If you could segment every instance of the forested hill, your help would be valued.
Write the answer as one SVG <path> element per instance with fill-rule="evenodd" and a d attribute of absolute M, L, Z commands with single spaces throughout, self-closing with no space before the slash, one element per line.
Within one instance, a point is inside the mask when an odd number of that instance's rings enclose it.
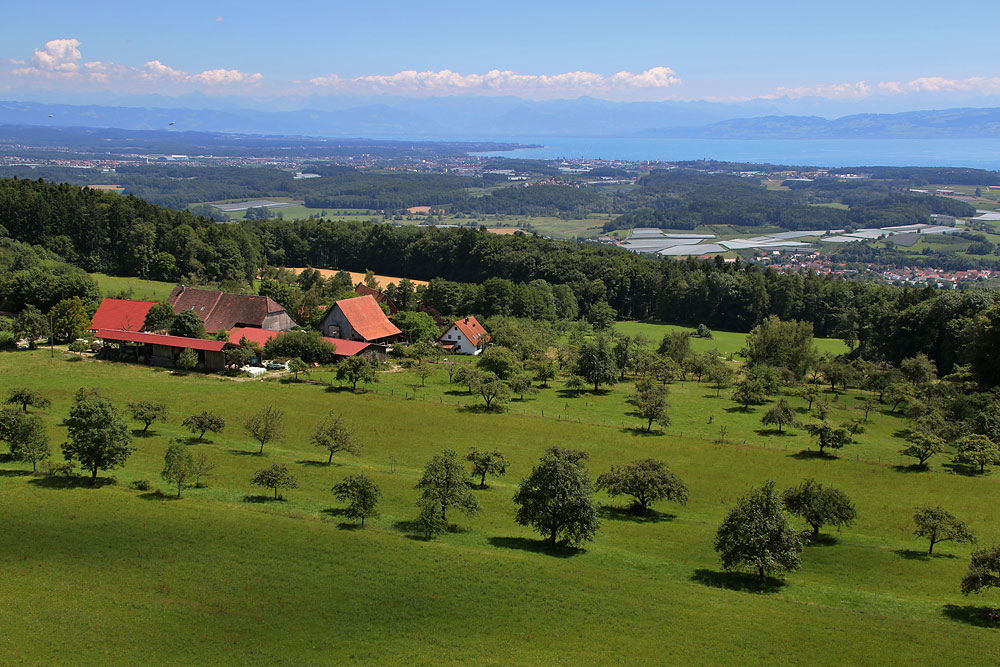
<path fill-rule="evenodd" d="M 621 318 L 658 320 L 746 332 L 769 315 L 813 322 L 818 336 L 841 336 L 857 342 L 857 354 L 896 362 L 924 351 L 944 374 L 957 363 L 972 363 L 979 378 L 990 385 L 1000 382 L 1000 363 L 993 352 L 1000 341 L 1000 306 L 994 290 L 947 292 L 859 283 L 812 275 L 784 275 L 749 264 L 644 258 L 618 249 L 518 235 L 502 236 L 471 228 L 395 227 L 364 222 L 296 221 L 267 220 L 225 225 L 149 204 L 138 198 L 36 181 L 0 179 L 0 237 L 38 245 L 87 270 L 197 284 L 213 283 L 246 290 L 263 266 L 309 266 L 385 273 L 433 281 L 423 297 L 448 314 L 510 314 L 538 318 L 556 317 L 554 285 L 567 285 L 574 305 L 561 311 L 587 313 L 596 304 L 607 301 Z M 0 299 L 9 299 L 12 282 L 23 281 L 15 256 L 0 276 Z"/>

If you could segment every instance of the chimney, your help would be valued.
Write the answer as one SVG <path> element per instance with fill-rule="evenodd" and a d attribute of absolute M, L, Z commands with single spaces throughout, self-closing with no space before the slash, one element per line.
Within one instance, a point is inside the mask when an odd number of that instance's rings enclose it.
<path fill-rule="evenodd" d="M 469 317 L 466 317 L 464 321 L 466 325 L 467 324 L 469 323 Z"/>

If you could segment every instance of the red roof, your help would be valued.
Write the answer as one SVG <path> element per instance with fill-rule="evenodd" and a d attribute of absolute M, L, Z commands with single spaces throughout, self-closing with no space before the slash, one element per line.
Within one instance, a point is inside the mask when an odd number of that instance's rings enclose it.
<path fill-rule="evenodd" d="M 242 338 L 246 338 L 248 341 L 256 343 L 263 348 L 267 341 L 285 332 L 256 328 L 244 327 L 237 327 L 229 331 L 229 337 L 228 342 L 235 345 L 239 345 Z"/>
<path fill-rule="evenodd" d="M 385 293 L 380 290 L 370 288 L 363 284 L 362 284 L 355 287 L 355 292 L 360 296 L 364 296 L 369 295 L 376 299 L 379 304 L 384 304 L 389 310 L 389 315 L 391 316 L 397 313 L 398 309 L 395 304 L 391 301 Z"/>
<path fill-rule="evenodd" d="M 335 346 L 335 355 L 339 357 L 347 357 L 356 355 L 372 346 L 371 344 L 363 341 L 353 341 L 344 339 L 329 337 L 322 338 Z"/>
<path fill-rule="evenodd" d="M 489 334 L 477 320 L 473 315 L 462 319 L 458 320 L 453 325 L 475 346 L 488 342 L 490 338 Z"/>
<path fill-rule="evenodd" d="M 356 333 L 367 341 L 371 341 L 401 334 L 400 330 L 390 322 L 372 296 L 368 295 L 335 301 L 334 307 L 339 308 Z"/>
<path fill-rule="evenodd" d="M 140 331 L 143 326 L 147 312 L 157 301 L 142 301 L 122 299 L 104 298 L 92 319 L 91 329 L 95 330 L 100 329 L 127 331 Z"/>
<path fill-rule="evenodd" d="M 110 341 L 144 343 L 184 348 L 189 347 L 195 350 L 214 351 L 221 351 L 228 343 L 224 341 L 217 341 L 139 332 L 108 330 L 101 330 L 95 332 L 95 337 Z"/>

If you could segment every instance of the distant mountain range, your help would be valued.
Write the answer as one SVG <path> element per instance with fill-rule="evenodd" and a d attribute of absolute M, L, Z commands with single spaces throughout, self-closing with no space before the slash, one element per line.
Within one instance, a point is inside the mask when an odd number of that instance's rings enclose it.
<path fill-rule="evenodd" d="M 278 135 L 459 140 L 463 139 L 522 140 L 538 137 L 630 137 L 728 139 L 879 138 L 1000 138 L 1000 108 L 967 108 L 880 114 L 858 114 L 829 119 L 817 116 L 782 115 L 780 109 L 763 102 L 736 104 L 705 102 L 612 102 L 590 98 L 567 100 L 533 101 L 516 98 L 453 97 L 412 99 L 386 97 L 375 101 L 312 98 L 307 102 L 318 107 L 282 112 L 236 108 L 220 109 L 52 104 L 20 101 L 0 102 L 0 125 L 29 125 L 55 127 L 85 127 Z"/>

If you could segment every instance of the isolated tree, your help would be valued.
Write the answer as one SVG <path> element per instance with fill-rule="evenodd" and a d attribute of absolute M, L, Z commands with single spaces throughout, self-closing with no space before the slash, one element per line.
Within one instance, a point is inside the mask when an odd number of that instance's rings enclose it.
<path fill-rule="evenodd" d="M 421 360 L 414 369 L 415 374 L 421 379 L 421 386 L 425 386 L 426 379 L 435 373 L 432 365 L 422 360 Z"/>
<path fill-rule="evenodd" d="M 485 478 L 488 474 L 497 477 L 504 475 L 507 469 L 508 463 L 503 454 L 497 450 L 487 451 L 478 450 L 476 447 L 472 447 L 466 456 L 466 460 L 470 461 L 473 465 L 472 476 L 480 478 L 479 488 L 486 488 Z"/>
<path fill-rule="evenodd" d="M 714 384 L 717 391 L 716 398 L 720 395 L 722 389 L 728 388 L 731 385 L 736 372 L 727 364 L 720 361 L 715 362 L 709 371 L 708 376 L 709 380 Z"/>
<path fill-rule="evenodd" d="M 523 401 L 525 393 L 537 394 L 538 390 L 533 386 L 530 376 L 523 374 L 519 374 L 510 378 L 507 383 L 512 392 L 519 395 L 519 400 Z"/>
<path fill-rule="evenodd" d="M 423 533 L 426 539 L 431 539 L 443 533 L 447 530 L 447 524 L 442 518 L 437 508 L 434 503 L 421 500 L 417 503 L 420 508 L 420 512 L 416 520 L 416 523 Z"/>
<path fill-rule="evenodd" d="M 127 425 L 117 409 L 106 399 L 95 393 L 80 393 L 80 397 L 72 407 L 65 423 L 68 428 L 68 441 L 62 444 L 62 450 L 66 461 L 78 461 L 83 468 L 91 471 L 93 479 L 97 480 L 98 472 L 102 469 L 109 470 L 123 465 L 135 448 L 131 446 L 132 437 Z"/>
<path fill-rule="evenodd" d="M 519 506 L 515 518 L 519 525 L 533 527 L 543 535 L 549 543 L 554 545 L 559 540 L 568 545 L 577 545 L 585 541 L 592 541 L 599 526 L 597 510 L 593 500 L 593 487 L 586 470 L 586 462 L 589 456 L 586 452 L 556 447 L 550 447 L 526 479 L 522 479 L 513 501 Z"/>
<path fill-rule="evenodd" d="M 808 383 L 802 387 L 797 391 L 797 395 L 804 400 L 807 401 L 807 410 L 811 412 L 813 403 L 819 395 L 819 389 L 814 383 Z"/>
<path fill-rule="evenodd" d="M 194 458 L 186 446 L 181 443 L 175 442 L 169 445 L 164 456 L 164 466 L 160 476 L 169 483 L 176 485 L 178 498 L 181 497 L 182 488 L 193 478 L 196 470 Z"/>
<path fill-rule="evenodd" d="M 202 485 L 202 477 L 213 477 L 212 472 L 216 469 L 216 464 L 210 460 L 205 452 L 200 452 L 193 458 L 192 476 L 194 480 L 194 485 L 200 488 Z"/>
<path fill-rule="evenodd" d="M 297 480 L 290 472 L 286 465 L 275 463 L 268 467 L 257 471 L 250 480 L 252 484 L 274 490 L 274 500 L 279 499 L 279 494 L 280 490 L 298 488 Z"/>
<path fill-rule="evenodd" d="M 769 574 L 798 569 L 801 561 L 800 557 L 804 542 L 804 533 L 791 527 L 784 511 L 773 481 L 768 481 L 762 487 L 754 489 L 747 495 L 738 500 L 718 529 L 714 545 L 726 570 L 747 569 L 756 572 L 759 580 L 764 581 Z"/>
<path fill-rule="evenodd" d="M 8 443 L 13 460 L 32 463 L 33 471 L 37 471 L 37 463 L 48 458 L 51 452 L 47 433 L 41 418 L 36 415 L 25 414 L 14 409 L 4 409 L 0 415 L 0 440 L 4 440 Z"/>
<path fill-rule="evenodd" d="M 16 336 L 20 339 L 26 339 L 29 345 L 29 349 L 33 350 L 37 348 L 37 340 L 50 334 L 48 319 L 33 305 L 29 304 L 19 313 L 16 319 L 14 328 Z"/>
<path fill-rule="evenodd" d="M 169 328 L 175 316 L 173 307 L 169 304 L 163 302 L 159 302 L 151 306 L 147 312 L 143 323 L 142 330 L 150 332 L 158 332 L 166 330 Z"/>
<path fill-rule="evenodd" d="M 297 382 L 299 374 L 307 371 L 309 367 L 306 363 L 296 356 L 288 361 L 288 370 L 294 374 L 294 378 Z"/>
<path fill-rule="evenodd" d="M 742 405 L 744 411 L 748 411 L 751 404 L 758 405 L 765 403 L 768 397 L 766 385 L 761 379 L 748 374 L 742 379 L 736 383 L 736 387 L 732 395 L 732 400 Z"/>
<path fill-rule="evenodd" d="M 87 313 L 86 306 L 79 296 L 74 296 L 68 299 L 64 299 L 53 305 L 49 313 L 54 335 L 58 338 L 72 341 L 90 329 L 91 319 Z"/>
<path fill-rule="evenodd" d="M 689 494 L 688 489 L 682 480 L 669 470 L 665 462 L 649 458 L 618 467 L 612 466 L 610 470 L 598 476 L 596 483 L 596 488 L 607 492 L 609 496 L 627 495 L 633 497 L 633 508 L 637 513 L 645 515 L 649 510 L 649 504 L 661 500 L 667 500 L 686 504 Z"/>
<path fill-rule="evenodd" d="M 856 511 L 848 496 L 837 488 L 825 487 L 811 478 L 794 488 L 786 489 L 782 496 L 785 508 L 793 514 L 801 517 L 813 528 L 813 539 L 819 536 L 820 528 L 825 525 L 844 526 L 851 525 L 856 517 Z"/>
<path fill-rule="evenodd" d="M 939 506 L 923 506 L 918 508 L 914 516 L 914 520 L 916 527 L 914 532 L 915 536 L 929 539 L 929 547 L 928 554 L 932 554 L 935 543 L 951 540 L 956 542 L 975 543 L 977 539 L 965 522 L 960 520 Z"/>
<path fill-rule="evenodd" d="M 447 512 L 449 508 L 455 507 L 469 516 L 475 515 L 480 509 L 478 501 L 471 491 L 462 466 L 455 451 L 448 449 L 434 456 L 426 466 L 422 477 L 415 487 L 423 492 L 419 502 L 420 506 L 429 505 L 440 511 L 441 520 L 447 525 Z"/>
<path fill-rule="evenodd" d="M 198 355 L 191 347 L 185 347 L 178 356 L 175 362 L 176 367 L 182 370 L 189 371 L 195 369 L 198 364 Z"/>
<path fill-rule="evenodd" d="M 978 468 L 980 474 L 984 473 L 986 466 L 1000 463 L 1000 449 L 989 437 L 978 434 L 971 434 L 962 438 L 955 443 L 957 453 L 953 460 L 954 463 Z"/>
<path fill-rule="evenodd" d="M 618 377 L 618 369 L 614 359 L 613 351 L 607 336 L 597 335 L 594 339 L 587 341 L 581 346 L 576 364 L 576 374 L 582 377 L 590 384 L 594 385 L 594 391 L 598 390 L 601 384 L 614 384 Z"/>
<path fill-rule="evenodd" d="M 781 427 L 794 425 L 796 421 L 794 412 L 789 403 L 784 399 L 780 399 L 777 403 L 764 414 L 761 420 L 764 425 L 776 425 L 779 433 L 783 432 Z"/>
<path fill-rule="evenodd" d="M 973 593 L 980 593 L 987 588 L 1000 588 L 1000 545 L 995 545 L 989 548 L 973 551 L 971 558 L 969 568 L 961 583 L 961 590 L 964 596 Z"/>
<path fill-rule="evenodd" d="M 344 513 L 351 519 L 360 520 L 361 526 L 364 527 L 366 518 L 373 518 L 378 516 L 377 505 L 382 495 L 379 487 L 363 473 L 359 473 L 346 478 L 332 487 L 332 491 L 338 500 L 349 503 Z"/>
<path fill-rule="evenodd" d="M 944 451 L 944 443 L 942 439 L 934 434 L 922 429 L 918 429 L 910 434 L 907 439 L 910 444 L 899 452 L 901 455 L 917 458 L 919 466 L 926 467 L 926 462 L 934 455 Z"/>
<path fill-rule="evenodd" d="M 572 374 L 566 379 L 565 388 L 574 391 L 578 396 L 585 386 L 585 380 L 580 375 Z"/>
<path fill-rule="evenodd" d="M 143 433 L 147 432 L 152 423 L 159 421 L 166 421 L 168 417 L 169 411 L 167 405 L 161 402 L 145 401 L 140 401 L 136 402 L 131 402 L 127 404 L 130 412 L 133 419 L 144 423 Z"/>
<path fill-rule="evenodd" d="M 511 397 L 511 390 L 508 384 L 502 380 L 489 374 L 483 380 L 477 383 L 475 390 L 483 400 L 486 410 L 494 410 L 503 411 L 506 407 Z"/>
<path fill-rule="evenodd" d="M 492 373 L 501 379 L 506 380 L 512 377 L 520 371 L 521 364 L 516 354 L 510 348 L 499 346 L 491 346 L 480 354 L 476 364 L 479 369 L 487 373 Z"/>
<path fill-rule="evenodd" d="M 45 409 L 51 406 L 51 401 L 36 390 L 25 387 L 13 387 L 8 390 L 8 395 L 5 403 L 15 405 L 21 405 L 23 412 L 28 413 L 28 405 L 40 409 Z"/>
<path fill-rule="evenodd" d="M 845 428 L 841 426 L 835 426 L 826 420 L 823 420 L 805 425 L 805 429 L 815 438 L 818 445 L 820 454 L 824 454 L 826 449 L 839 449 L 851 443 L 851 436 L 849 431 Z"/>
<path fill-rule="evenodd" d="M 193 433 L 198 433 L 197 441 L 201 441 L 206 432 L 220 433 L 225 427 L 225 421 L 223 417 L 207 411 L 201 413 L 188 416 L 180 424 Z"/>
<path fill-rule="evenodd" d="M 540 382 L 542 388 L 548 388 L 548 381 L 556 377 L 556 367 L 555 362 L 549 360 L 545 360 L 538 363 L 535 373 L 535 379 Z"/>
<path fill-rule="evenodd" d="M 280 439 L 283 434 L 283 425 L 284 411 L 272 405 L 268 405 L 252 414 L 245 416 L 242 423 L 246 431 L 256 440 L 260 443 L 259 455 L 263 453 L 264 445 L 268 442 Z"/>
<path fill-rule="evenodd" d="M 311 439 L 315 445 L 325 450 L 328 454 L 328 464 L 332 463 L 332 456 L 341 452 L 346 452 L 356 456 L 360 454 L 361 448 L 355 439 L 351 431 L 339 415 L 335 415 L 331 410 L 313 433 Z"/>
<path fill-rule="evenodd" d="M 336 378 L 340 381 L 347 381 L 351 383 L 353 391 L 356 391 L 358 382 L 369 384 L 377 381 L 376 369 L 374 364 L 363 357 L 359 356 L 352 356 L 342 361 L 337 365 Z"/>
<path fill-rule="evenodd" d="M 666 386 L 648 381 L 640 381 L 636 386 L 637 390 L 633 398 L 633 402 L 638 412 L 647 422 L 646 432 L 651 432 L 651 425 L 655 422 L 663 426 L 669 426 L 671 422 L 667 411 L 670 406 L 668 399 L 669 390 Z"/>
<path fill-rule="evenodd" d="M 188 310 L 182 310 L 173 317 L 168 328 L 169 335 L 176 336 L 194 338 L 201 338 L 205 333 L 205 329 L 202 321 L 194 311 Z"/>

